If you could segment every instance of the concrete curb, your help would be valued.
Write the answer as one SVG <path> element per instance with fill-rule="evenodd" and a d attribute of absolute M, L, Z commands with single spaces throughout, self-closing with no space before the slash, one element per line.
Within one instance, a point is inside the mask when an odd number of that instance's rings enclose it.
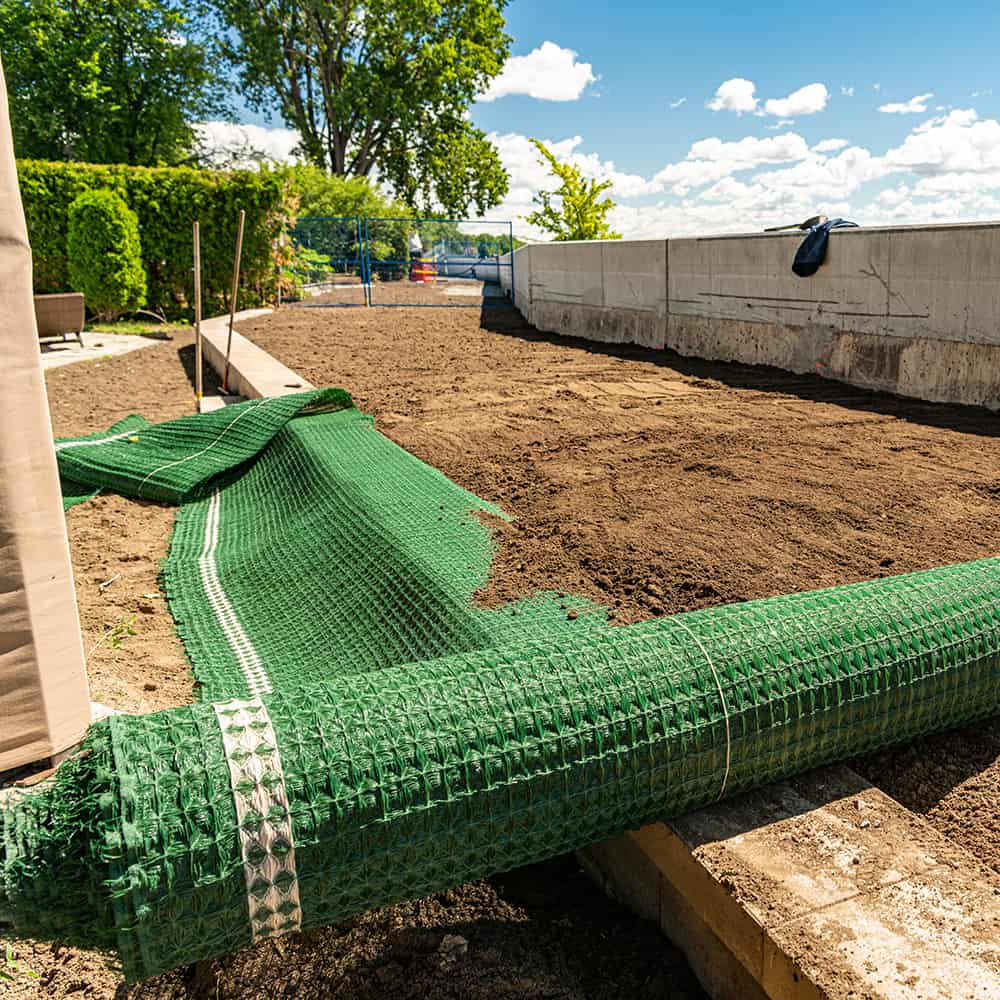
<path fill-rule="evenodd" d="M 1000 996 L 1000 939 L 996 931 L 1000 878 L 969 853 L 842 764 L 770 786 L 687 815 L 666 825 L 658 823 L 581 851 L 582 861 L 609 893 L 655 923 L 685 952 L 696 974 L 711 996 L 759 1000 L 842 1000 L 863 996 L 875 1000 L 944 999 Z"/>
<path fill-rule="evenodd" d="M 245 398 L 255 398 L 279 396 L 314 389 L 313 385 L 243 336 L 234 327 L 230 358 L 229 391 Z M 205 361 L 222 377 L 225 367 L 225 359 L 229 325 L 229 315 L 225 315 L 202 321 L 203 351 Z M 272 309 L 247 309 L 235 315 L 235 324 L 270 314 Z M 225 405 L 225 397 L 216 396 L 203 399 L 202 412 Z"/>

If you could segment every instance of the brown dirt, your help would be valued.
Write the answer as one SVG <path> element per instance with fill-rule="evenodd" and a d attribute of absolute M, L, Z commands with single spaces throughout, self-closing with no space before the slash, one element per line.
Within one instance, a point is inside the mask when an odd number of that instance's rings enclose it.
<path fill-rule="evenodd" d="M 40 996 L 160 1000 L 206 997 L 270 1000 L 274 997 L 425 1000 L 491 1000 L 496 997 L 562 1000 L 704 998 L 684 959 L 654 928 L 607 899 L 568 857 L 424 899 L 367 913 L 348 923 L 249 948 L 237 954 L 126 988 L 109 956 L 53 944 L 19 940 L 10 942 L 22 970 L 9 985 L 0 981 L 0 996 L 17 1000 Z M 144 713 L 192 701 L 192 680 L 158 585 L 158 566 L 165 555 L 175 510 L 107 495 L 70 510 L 67 520 L 93 697 L 121 710 Z M 59 437 L 91 432 L 136 411 L 158 421 L 193 413 L 191 336 L 184 334 L 167 343 L 107 361 L 72 365 L 49 372 L 47 380 L 54 431 Z M 125 637 L 116 650 L 106 636 L 108 628 L 134 617 L 136 635 Z M 98 584 L 120 574 L 102 593 Z"/>
<path fill-rule="evenodd" d="M 174 518 L 174 508 L 104 494 L 67 512 L 67 526 L 73 559 L 78 603 L 93 700 L 122 711 L 149 712 L 192 701 L 192 678 L 158 582 L 160 562 L 165 558 Z M 123 417 L 138 412 L 153 420 L 173 419 L 196 411 L 189 374 L 193 369 L 193 336 L 183 332 L 172 340 L 112 359 L 66 365 L 45 373 L 54 435 L 73 436 L 104 429 Z M 115 629 L 133 629 L 136 635 L 116 634 Z M 206 380 L 206 389 L 216 384 Z"/>
<path fill-rule="evenodd" d="M 574 591 L 610 605 L 620 622 L 724 603 L 890 575 L 996 554 L 1000 547 L 1000 422 L 987 411 L 912 401 L 772 369 L 696 361 L 668 352 L 605 345 L 537 333 L 512 310 L 440 309 L 289 309 L 240 329 L 314 384 L 346 386 L 383 432 L 469 490 L 506 508 L 518 521 L 498 529 L 501 546 L 486 599 L 506 601 L 538 588 Z M 865 776 L 1000 871 L 1000 719 L 919 743 L 853 763 Z M 402 302 L 411 292 L 403 287 L 390 291 Z"/>

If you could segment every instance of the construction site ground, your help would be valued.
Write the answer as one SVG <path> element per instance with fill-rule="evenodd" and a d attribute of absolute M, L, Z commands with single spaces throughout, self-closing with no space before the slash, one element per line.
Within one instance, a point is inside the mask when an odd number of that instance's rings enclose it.
<path fill-rule="evenodd" d="M 583 594 L 610 606 L 617 622 L 915 570 L 995 554 L 1000 548 L 1000 437 L 989 412 L 908 401 L 779 371 L 683 359 L 674 354 L 571 340 L 531 330 L 512 309 L 317 309 L 292 306 L 241 327 L 242 332 L 316 386 L 343 385 L 388 436 L 462 485 L 515 515 L 513 524 L 495 523 L 499 554 L 482 602 L 499 603 L 542 588 Z M 227 997 L 701 997 L 682 956 L 656 930 L 602 897 L 568 857 L 546 865 L 364 915 L 346 925 L 296 936 L 126 990 L 108 958 L 46 943 L 14 942 L 18 962 L 40 978 L 19 974 L 4 996 Z M 158 565 L 166 552 L 175 509 L 104 495 L 69 512 L 68 523 L 93 699 L 123 711 L 153 711 L 193 700 L 193 683 L 159 588 Z M 868 779 L 1000 871 L 1000 720 L 852 762 Z M 194 411 L 190 334 L 133 354 L 61 367 L 46 374 L 55 435 L 74 435 L 101 429 L 133 411 L 159 421 Z"/>
<path fill-rule="evenodd" d="M 371 911 L 347 923 L 252 947 L 217 962 L 206 963 L 126 988 L 111 956 L 58 944 L 0 938 L 0 971 L 5 971 L 3 945 L 10 943 L 17 968 L 10 983 L 0 978 L 0 999 L 17 1000 L 39 997 L 138 1000 L 310 998 L 432 1000 L 611 1000 L 620 996 L 704 1000 L 704 995 L 681 953 L 664 940 L 657 927 L 607 899 L 571 855 L 424 899 Z M 92 699 L 123 712 L 152 712 L 195 700 L 195 685 L 160 588 L 159 565 L 165 556 L 176 509 L 107 494 L 71 509 L 67 521 Z M 71 436 L 104 428 L 129 413 L 140 412 L 156 422 L 193 413 L 193 338 L 189 333 L 134 353 L 63 366 L 46 373 L 54 435 Z M 206 372 L 206 392 L 218 387 Z"/>

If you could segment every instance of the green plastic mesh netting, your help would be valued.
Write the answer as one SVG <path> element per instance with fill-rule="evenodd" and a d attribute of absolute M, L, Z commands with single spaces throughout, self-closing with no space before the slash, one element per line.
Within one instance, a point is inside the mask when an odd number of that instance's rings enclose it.
<path fill-rule="evenodd" d="M 204 696 L 199 704 L 143 717 L 114 717 L 92 727 L 83 753 L 34 790 L 0 793 L 3 851 L 0 915 L 29 935 L 118 949 L 128 978 L 141 978 L 287 931 L 323 924 L 547 857 L 811 767 L 990 715 L 1000 709 L 1000 560 L 991 559 L 893 578 L 690 613 L 612 629 L 601 610 L 578 600 L 579 616 L 570 621 L 558 595 L 544 594 L 498 609 L 477 609 L 472 596 L 488 575 L 493 542 L 476 513 L 501 514 L 388 441 L 342 398 L 320 395 L 268 411 L 272 401 L 145 430 L 107 445 L 73 449 L 76 481 L 133 490 L 154 480 L 164 496 L 185 497 L 164 571 L 170 602 Z M 243 445 L 215 463 L 205 445 L 239 414 Z M 87 479 L 84 454 L 111 448 L 128 451 L 122 465 Z"/>
<path fill-rule="evenodd" d="M 95 444 L 108 442 L 109 438 L 134 435 L 138 431 L 151 426 L 148 420 L 139 415 L 132 415 L 112 425 L 107 431 L 76 438 L 57 438 L 55 444 L 57 453 L 84 446 L 90 448 Z M 64 513 L 74 506 L 93 498 L 101 491 L 101 487 L 89 483 L 77 482 L 63 473 L 60 466 L 60 482 Z"/>

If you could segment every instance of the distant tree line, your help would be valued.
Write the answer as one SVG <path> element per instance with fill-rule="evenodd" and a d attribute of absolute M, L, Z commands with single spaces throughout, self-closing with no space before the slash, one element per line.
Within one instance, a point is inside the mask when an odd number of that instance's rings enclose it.
<path fill-rule="evenodd" d="M 509 183 L 496 149 L 469 118 L 469 107 L 505 65 L 511 41 L 503 17 L 508 0 L 71 0 L 0 0 L 0 49 L 7 78 L 16 153 L 25 159 L 147 166 L 205 165 L 194 125 L 231 116 L 236 91 L 256 111 L 276 113 L 301 136 L 299 152 L 307 165 L 295 170 L 291 189 L 298 193 L 301 215 L 481 215 L 504 199 Z M 528 221 L 558 240 L 615 238 L 606 218 L 614 205 L 604 194 L 610 183 L 584 178 L 576 165 L 560 162 L 537 140 L 538 153 L 560 183 L 554 190 L 540 192 Z M 470 251 L 489 257 L 507 249 L 503 237 L 487 233 L 470 244 Z"/>
<path fill-rule="evenodd" d="M 468 108 L 505 65 L 511 40 L 505 29 L 503 0 L 141 0 L 0 0 L 0 48 L 6 73 L 17 154 L 24 158 L 156 166 L 198 163 L 194 124 L 230 114 L 235 90 L 256 110 L 279 113 L 287 126 L 300 132 L 302 157 L 325 173 L 340 178 L 378 178 L 409 210 L 457 215 L 483 213 L 506 195 L 508 181 L 494 145 L 468 120 Z"/>

